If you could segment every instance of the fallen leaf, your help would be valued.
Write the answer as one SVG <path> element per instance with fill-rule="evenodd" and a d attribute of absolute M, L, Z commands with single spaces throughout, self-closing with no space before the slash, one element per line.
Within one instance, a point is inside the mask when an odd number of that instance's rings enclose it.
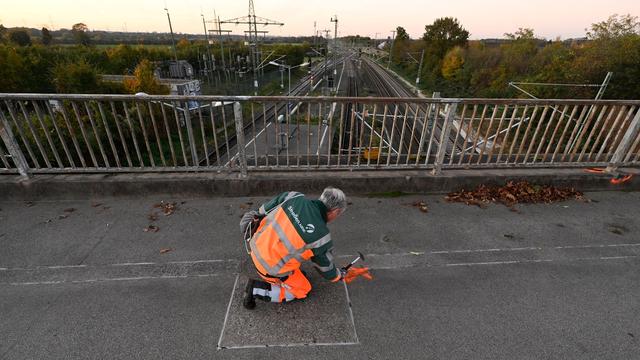
<path fill-rule="evenodd" d="M 63 210 L 65 213 L 71 213 L 77 210 L 74 208 L 68 208 Z"/>
<path fill-rule="evenodd" d="M 173 250 L 174 249 L 168 248 L 164 248 L 160 249 L 160 254 L 164 254 L 169 252 Z"/>
<path fill-rule="evenodd" d="M 507 238 L 512 239 L 515 237 L 513 234 L 504 234 L 503 236 Z"/>
<path fill-rule="evenodd" d="M 571 199 L 588 202 L 584 194 L 572 188 L 559 188 L 547 185 L 532 185 L 525 181 L 516 182 L 510 181 L 502 187 L 494 186 L 480 185 L 472 191 L 468 191 L 464 189 L 456 192 L 449 193 L 444 199 L 449 202 L 461 202 L 470 205 L 476 205 L 483 208 L 490 203 L 501 203 L 511 208 L 516 204 L 521 203 L 549 203 L 565 201 Z"/>
<path fill-rule="evenodd" d="M 60 220 L 68 218 L 68 215 L 59 215 L 58 218 Z"/>
<path fill-rule="evenodd" d="M 28 207 L 32 207 L 34 204 L 33 202 L 29 201 L 24 203 L 26 204 L 25 205 Z"/>
<path fill-rule="evenodd" d="M 103 204 L 99 203 L 92 203 L 91 206 L 95 208 L 100 206 Z"/>
<path fill-rule="evenodd" d="M 154 209 L 155 208 L 163 209 L 162 210 L 165 216 L 169 216 L 173 214 L 173 213 L 177 208 L 176 204 L 175 202 L 171 203 L 164 203 L 166 202 L 162 201 L 159 203 L 154 205 Z"/>
<path fill-rule="evenodd" d="M 150 225 L 146 228 L 142 230 L 145 232 L 152 232 L 154 233 L 159 231 L 159 227 L 158 227 L 154 225 Z"/>
<path fill-rule="evenodd" d="M 410 205 L 417 208 L 422 212 L 427 213 L 428 211 L 428 207 L 425 201 L 417 201 L 410 204 Z"/>

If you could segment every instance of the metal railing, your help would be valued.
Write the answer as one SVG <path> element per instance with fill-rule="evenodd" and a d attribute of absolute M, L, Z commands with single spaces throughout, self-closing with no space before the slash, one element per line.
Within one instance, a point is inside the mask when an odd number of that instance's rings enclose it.
<path fill-rule="evenodd" d="M 384 169 L 427 169 L 437 173 L 444 169 L 463 168 L 541 167 L 640 166 L 640 101 L 544 100 L 292 97 L 151 96 L 97 95 L 0 94 L 0 173 L 19 173 L 25 176 L 41 173 L 89 173 L 209 171 L 246 173 L 253 170 Z"/>

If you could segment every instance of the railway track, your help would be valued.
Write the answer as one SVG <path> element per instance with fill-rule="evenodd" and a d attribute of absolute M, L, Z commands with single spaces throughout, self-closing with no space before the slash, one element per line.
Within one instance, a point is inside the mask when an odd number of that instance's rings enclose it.
<path fill-rule="evenodd" d="M 401 126 L 396 129 L 384 129 L 391 134 L 392 144 L 398 144 L 400 154 L 404 151 L 410 153 L 419 149 L 426 150 L 426 156 L 434 155 L 430 148 L 421 147 L 427 139 L 433 146 L 433 150 L 440 146 L 439 141 L 442 130 L 444 109 L 436 105 L 411 105 L 407 106 L 400 106 L 396 109 L 390 110 L 395 112 L 404 119 Z M 385 97 L 397 97 L 402 98 L 415 97 L 415 94 L 396 79 L 385 69 L 370 59 L 363 57 L 363 76 L 369 83 L 378 96 Z M 456 140 L 456 130 L 448 134 L 448 140 L 445 144 L 447 156 L 456 151 L 462 151 L 463 147 L 461 139 Z M 421 132 L 425 121 L 429 122 L 425 132 Z"/>
<path fill-rule="evenodd" d="M 280 104 L 268 104 L 255 116 L 245 116 L 244 126 L 243 127 L 246 138 L 250 140 L 253 139 L 255 134 L 259 134 L 269 124 L 277 120 L 276 115 L 284 115 L 287 111 L 286 107 L 290 104 L 284 103 Z M 229 155 L 237 152 L 227 150 L 234 149 L 237 145 L 237 138 L 235 133 L 228 137 L 228 141 L 223 141 L 217 148 L 212 149 L 200 162 L 201 167 L 207 164 L 207 157 L 211 164 L 217 165 L 219 157 L 220 165 L 224 165 L 233 160 Z M 325 70 L 334 66 L 330 61 L 327 65 L 321 64 L 312 70 L 312 74 L 307 76 L 300 82 L 295 85 L 291 90 L 291 96 L 297 96 L 304 95 L 311 85 L 311 78 L 318 78 Z M 345 59 L 340 59 L 336 64 L 336 66 L 340 64 Z"/>

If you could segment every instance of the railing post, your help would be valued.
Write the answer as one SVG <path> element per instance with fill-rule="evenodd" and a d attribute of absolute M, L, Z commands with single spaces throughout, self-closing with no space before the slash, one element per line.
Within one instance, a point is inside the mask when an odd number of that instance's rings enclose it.
<path fill-rule="evenodd" d="M 234 102 L 234 115 L 236 130 L 236 135 L 238 151 L 238 158 L 242 177 L 247 177 L 247 159 L 246 155 L 243 118 L 242 110 L 242 106 L 240 102 Z"/>
<path fill-rule="evenodd" d="M 607 172 L 615 172 L 619 166 L 624 165 L 625 158 L 627 154 L 631 149 L 631 147 L 634 142 L 640 134 L 640 111 L 638 111 L 635 116 L 625 134 L 623 138 L 617 148 L 609 164 L 606 169 Z"/>
<path fill-rule="evenodd" d="M 17 142 L 15 137 L 8 122 L 5 117 L 3 112 L 0 110 L 0 137 L 3 141 L 13 161 L 21 176 L 26 178 L 30 178 L 29 167 L 25 157 Z"/>
<path fill-rule="evenodd" d="M 195 138 L 193 131 L 192 123 L 190 114 L 189 103 L 190 102 L 186 101 L 184 110 L 185 120 L 185 125 L 187 128 L 187 133 L 190 146 L 191 156 L 192 154 L 192 160 L 194 164 L 194 167 L 199 167 L 199 162 L 196 145 Z"/>
<path fill-rule="evenodd" d="M 449 108 L 443 123 L 441 130 L 438 147 L 438 151 L 436 155 L 436 159 L 434 163 L 434 168 L 432 172 L 433 175 L 440 175 L 442 167 L 447 148 L 447 141 L 449 134 L 454 118 L 456 114 L 458 102 L 449 104 Z M 434 123 L 433 130 L 436 127 L 438 114 L 436 114 L 434 119 Z"/>

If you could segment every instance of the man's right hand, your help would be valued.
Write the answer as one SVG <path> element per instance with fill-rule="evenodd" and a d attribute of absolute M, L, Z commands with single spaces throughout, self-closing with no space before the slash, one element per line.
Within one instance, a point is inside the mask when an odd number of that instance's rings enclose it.
<path fill-rule="evenodd" d="M 244 214 L 240 222 L 240 231 L 242 235 L 246 234 L 249 227 L 256 219 L 260 219 L 264 216 L 257 211 L 255 209 Z"/>

